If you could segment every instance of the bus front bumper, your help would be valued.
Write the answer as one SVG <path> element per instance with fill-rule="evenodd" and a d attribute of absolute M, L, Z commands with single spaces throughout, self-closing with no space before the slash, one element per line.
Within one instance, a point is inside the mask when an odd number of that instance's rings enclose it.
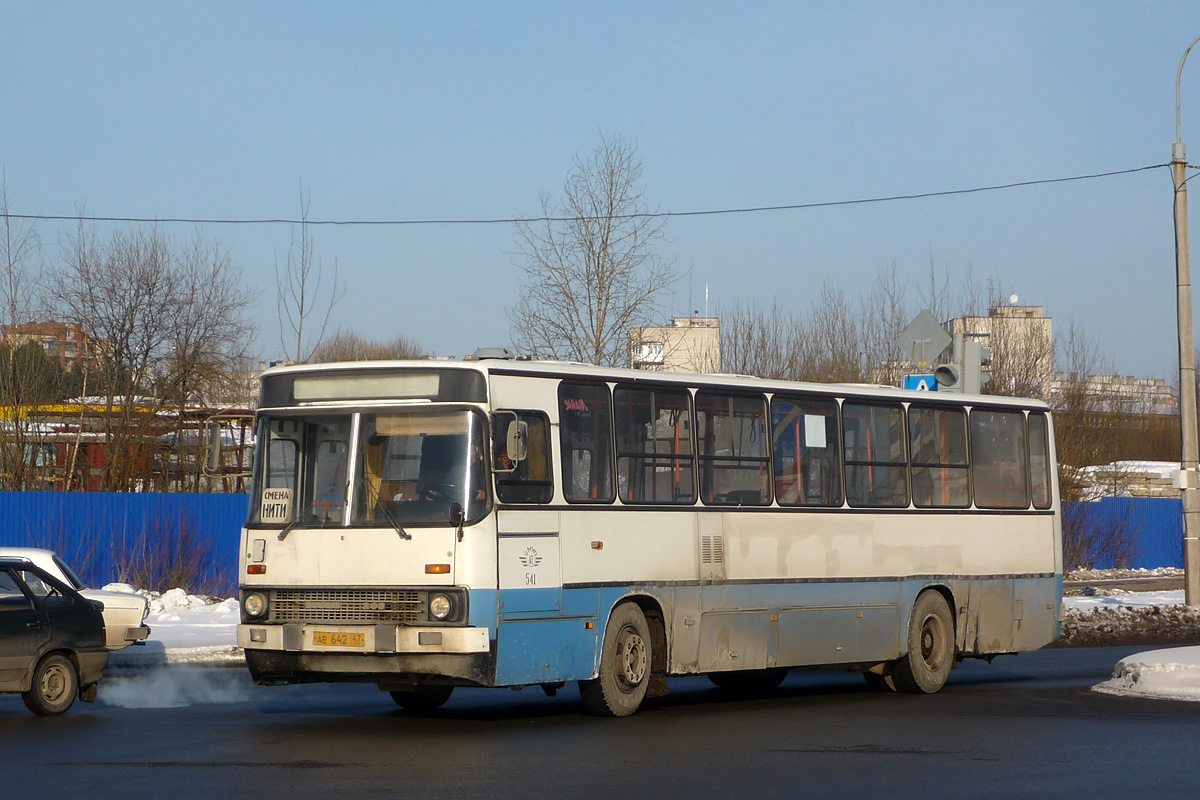
<path fill-rule="evenodd" d="M 285 625 L 239 625 L 237 642 L 243 647 L 248 667 L 256 683 L 272 685 L 327 682 L 356 682 L 375 683 L 386 689 L 410 689 L 417 685 L 440 684 L 489 686 L 494 683 L 495 657 L 487 628 L 409 628 L 393 626 L 338 626 L 289 624 Z"/>
<path fill-rule="evenodd" d="M 237 630 L 238 646 L 248 651 L 272 651 L 339 654 L 462 654 L 485 653 L 490 652 L 490 633 L 487 628 L 467 627 L 416 627 L 381 624 L 364 626 L 287 623 L 283 624 L 240 624 Z"/>

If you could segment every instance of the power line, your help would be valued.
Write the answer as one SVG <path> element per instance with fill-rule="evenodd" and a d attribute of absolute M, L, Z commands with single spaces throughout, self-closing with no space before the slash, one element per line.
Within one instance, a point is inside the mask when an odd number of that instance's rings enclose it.
<path fill-rule="evenodd" d="M 322 220 L 278 218 L 237 219 L 223 218 L 143 217 L 21 214 L 0 212 L 0 218 L 38 221 L 112 222 L 121 223 L 240 225 L 299 224 L 330 226 L 372 226 L 483 225 L 591 221 L 608 217 L 537 217 L 436 219 L 360 220 Z M 1098 179 L 1169 167 L 1169 162 L 1129 169 L 1082 175 L 1024 181 L 970 188 L 844 200 L 678 212 L 660 211 L 613 215 L 614 219 L 659 218 L 674 218 L 758 213 L 850 206 L 971 194 L 1042 185 Z"/>

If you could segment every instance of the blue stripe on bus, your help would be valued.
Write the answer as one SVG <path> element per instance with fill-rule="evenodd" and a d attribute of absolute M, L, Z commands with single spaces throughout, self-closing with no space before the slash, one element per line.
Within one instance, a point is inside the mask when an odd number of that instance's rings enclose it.
<path fill-rule="evenodd" d="M 563 591 L 560 586 L 542 588 L 527 588 L 500 590 L 499 595 L 499 614 L 502 619 L 516 615 L 559 616 Z"/>
<path fill-rule="evenodd" d="M 470 589 L 468 603 L 468 625 L 479 628 L 486 628 L 494 635 L 497 625 L 497 592 L 493 589 Z"/>
<path fill-rule="evenodd" d="M 595 675 L 600 625 L 588 629 L 583 619 L 541 619 L 537 620 L 506 620 L 501 624 L 497 641 L 496 685 L 523 685 L 560 682 L 589 678 Z"/>
<path fill-rule="evenodd" d="M 779 585 L 718 583 L 685 587 L 657 586 L 612 586 L 565 589 L 474 590 L 471 595 L 471 624 L 491 628 L 496 642 L 496 686 L 526 685 L 595 678 L 604 627 L 613 608 L 625 599 L 641 596 L 663 607 L 669 636 L 674 618 L 715 612 L 762 611 L 762 619 L 755 623 L 752 612 L 744 620 L 762 626 L 772 657 L 797 665 L 882 660 L 896 657 L 907 635 L 908 617 L 918 594 L 931 585 L 953 584 L 956 616 L 968 603 L 968 584 L 976 584 L 983 595 L 969 600 L 989 607 L 988 615 L 996 620 L 1013 619 L 1014 649 L 1027 649 L 1026 637 L 1044 645 L 1047 635 L 1059 636 L 1057 613 L 1051 622 L 1045 614 L 1060 603 L 1062 575 L 1049 578 L 939 581 L 904 579 L 889 583 L 859 582 Z M 1020 600 L 1024 610 L 1018 617 L 1009 603 Z M 998 609 L 989 605 L 989 597 L 1003 602 L 1006 607 Z"/>

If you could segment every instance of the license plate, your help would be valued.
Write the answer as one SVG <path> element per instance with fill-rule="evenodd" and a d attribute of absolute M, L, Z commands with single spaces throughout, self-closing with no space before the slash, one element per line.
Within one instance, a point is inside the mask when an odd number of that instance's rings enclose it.
<path fill-rule="evenodd" d="M 320 646 L 360 648 L 365 647 L 365 633 L 351 633 L 328 631 L 313 631 L 313 646 Z"/>

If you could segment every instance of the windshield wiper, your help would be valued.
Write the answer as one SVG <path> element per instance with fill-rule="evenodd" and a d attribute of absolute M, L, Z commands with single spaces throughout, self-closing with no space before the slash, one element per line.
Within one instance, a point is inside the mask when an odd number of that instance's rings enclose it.
<path fill-rule="evenodd" d="M 386 520 L 395 530 L 400 538 L 406 540 L 411 540 L 412 536 L 400 525 L 388 506 L 388 501 L 383 500 L 377 496 L 374 510 L 382 513 Z M 363 491 L 369 501 L 370 492 L 367 491 L 365 478 L 359 476 L 357 488 Z"/>
<path fill-rule="evenodd" d="M 327 527 L 328 519 L 318 519 L 316 515 L 312 513 L 318 502 L 315 500 L 298 513 L 295 519 L 285 525 L 279 532 L 277 537 L 278 541 L 282 541 L 297 527 L 303 522 L 314 523 L 321 523 L 320 527 Z"/>
<path fill-rule="evenodd" d="M 400 525 L 391 512 L 386 501 L 383 501 L 376 504 L 376 510 L 381 512 L 391 526 L 394 528 L 401 539 L 411 540 L 412 536 Z"/>

